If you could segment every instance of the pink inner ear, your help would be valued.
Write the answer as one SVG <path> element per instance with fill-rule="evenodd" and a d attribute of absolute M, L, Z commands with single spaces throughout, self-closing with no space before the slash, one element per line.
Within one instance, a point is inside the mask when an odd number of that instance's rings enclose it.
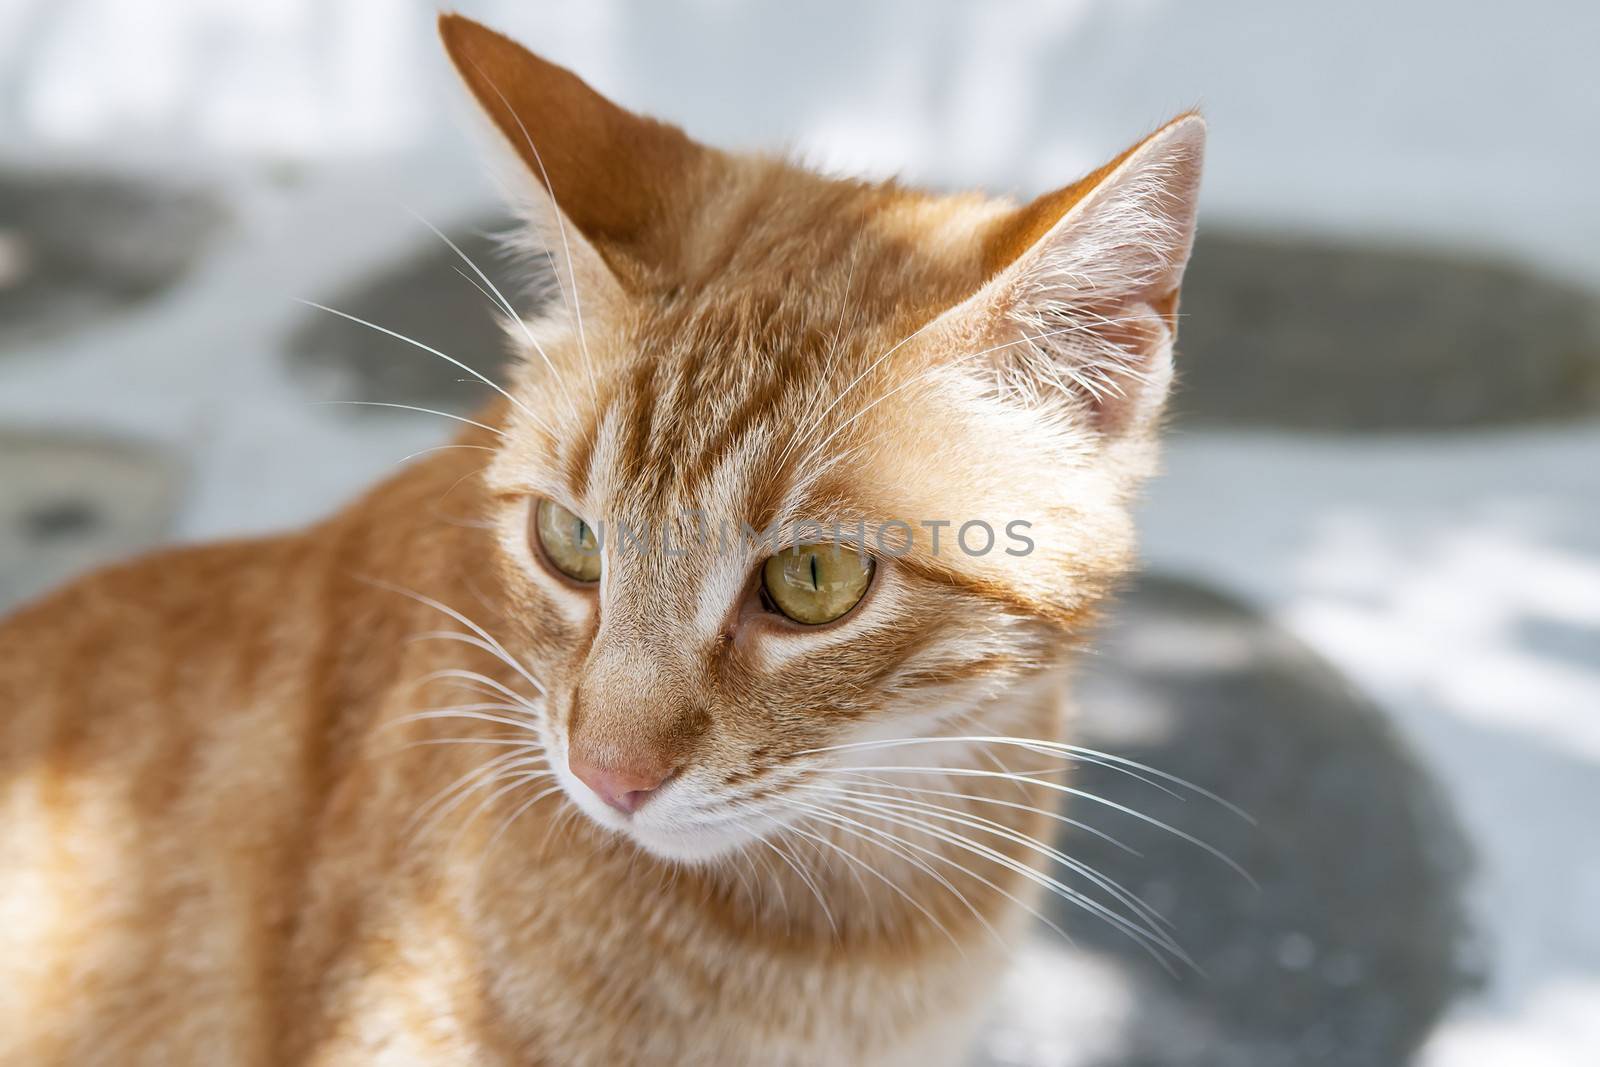
<path fill-rule="evenodd" d="M 1086 192 L 1076 185 L 1021 209 L 1019 215 L 1036 216 L 1042 204 L 1065 204 L 1064 214 L 970 301 L 974 313 L 1001 317 L 989 332 L 1015 338 L 994 354 L 1003 386 L 1033 404 L 1059 403 L 1089 416 L 1104 432 L 1118 433 L 1144 425 L 1160 412 L 1169 382 L 1178 293 L 1192 243 L 1205 128 L 1197 116 L 1186 116 L 1162 128 L 1104 171 Z"/>

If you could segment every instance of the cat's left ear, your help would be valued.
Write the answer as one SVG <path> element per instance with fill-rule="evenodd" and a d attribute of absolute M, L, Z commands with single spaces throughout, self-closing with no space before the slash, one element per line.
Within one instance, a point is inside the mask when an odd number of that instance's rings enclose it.
<path fill-rule="evenodd" d="M 1180 116 L 1081 181 L 1041 197 L 1001 219 L 983 243 L 989 279 L 974 296 L 946 312 L 934 326 L 964 358 L 980 357 L 1007 395 L 1027 403 L 1061 407 L 1111 435 L 1147 428 L 1159 415 L 1171 378 L 1179 288 L 1192 245 L 1206 126 L 1198 114 Z"/>

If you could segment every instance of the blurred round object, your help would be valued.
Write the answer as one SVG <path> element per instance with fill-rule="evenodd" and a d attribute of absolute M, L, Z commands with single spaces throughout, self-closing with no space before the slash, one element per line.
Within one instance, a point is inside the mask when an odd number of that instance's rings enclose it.
<path fill-rule="evenodd" d="M 126 439 L 50 431 L 0 430 L 0 613 L 86 570 L 130 556 L 169 537 L 184 483 L 184 472 L 173 456 L 153 444 Z"/>
<path fill-rule="evenodd" d="M 0 343 L 0 353 L 17 343 L 79 327 L 111 312 L 142 303 L 172 286 L 190 271 L 225 215 L 215 198 L 192 189 L 169 187 L 148 181 L 82 173 L 0 170 Z"/>
<path fill-rule="evenodd" d="M 1179 424 L 1337 431 L 1439 430 L 1580 416 L 1600 412 L 1600 297 L 1582 288 L 1506 264 L 1460 254 L 1202 229 L 1184 286 L 1178 353 L 1179 386 L 1172 404 Z"/>
<path fill-rule="evenodd" d="M 11 288 L 22 283 L 31 269 L 31 255 L 27 244 L 20 232 L 13 229 L 0 229 L 0 290 Z"/>

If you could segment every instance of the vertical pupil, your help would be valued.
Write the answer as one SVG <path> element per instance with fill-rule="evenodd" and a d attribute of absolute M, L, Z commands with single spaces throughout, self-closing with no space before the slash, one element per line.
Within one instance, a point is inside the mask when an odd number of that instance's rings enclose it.
<path fill-rule="evenodd" d="M 809 559 L 811 580 L 814 592 L 820 588 L 819 581 L 817 559 L 817 554 L 812 552 Z"/>

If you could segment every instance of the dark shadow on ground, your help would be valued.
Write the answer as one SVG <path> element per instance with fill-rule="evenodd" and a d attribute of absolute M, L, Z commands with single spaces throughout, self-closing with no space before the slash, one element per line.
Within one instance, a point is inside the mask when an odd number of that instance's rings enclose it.
<path fill-rule="evenodd" d="M 107 313 L 138 305 L 174 285 L 192 269 L 225 219 L 223 207 L 207 193 L 160 183 L 86 173 L 0 172 L 0 354 L 10 347 L 92 323 Z"/>
<path fill-rule="evenodd" d="M 1173 402 L 1179 423 L 1237 428 L 1250 426 L 1335 432 L 1441 430 L 1600 413 L 1600 296 L 1512 264 L 1451 251 L 1355 244 L 1203 227 L 1185 282 L 1179 344 L 1180 387 Z"/>
<path fill-rule="evenodd" d="M 511 349 L 483 280 L 444 241 L 431 238 L 401 262 L 325 296 L 318 301 L 436 348 L 498 382 L 506 379 Z M 490 390 L 451 364 L 361 325 L 312 309 L 289 337 L 287 365 L 319 400 L 348 399 L 407 404 L 467 414 L 483 406 Z M 508 267 L 500 243 L 490 235 L 510 226 L 503 220 L 485 220 L 481 226 L 465 227 L 450 238 L 518 309 L 526 314 L 533 304 L 523 297 L 526 270 Z M 384 417 L 381 409 L 350 407 L 335 409 L 351 418 Z"/>
<path fill-rule="evenodd" d="M 1470 862 L 1462 833 L 1439 793 L 1377 708 L 1307 649 L 1239 602 L 1183 580 L 1148 576 L 1125 595 L 1081 672 L 1077 703 L 1085 710 L 1078 742 L 1147 764 L 1213 790 L 1259 819 L 1254 827 L 1201 797 L 1180 800 L 1104 766 L 1081 766 L 1073 784 L 1180 828 L 1236 858 L 1260 884 L 1259 890 L 1193 844 L 1112 811 L 1076 801 L 1071 814 L 1112 833 L 1143 855 L 1135 858 L 1083 832 L 1066 832 L 1058 845 L 1136 892 L 1173 922 L 1174 936 L 1205 973 L 1168 975 L 1124 935 L 1059 901 L 1052 911 L 1085 951 L 1109 957 L 1134 985 L 1136 1008 L 1105 1067 L 1257 1067 L 1324 1064 L 1345 1067 L 1392 1067 L 1407 1061 L 1451 999 L 1477 982 L 1477 956 L 1458 897 Z"/>

